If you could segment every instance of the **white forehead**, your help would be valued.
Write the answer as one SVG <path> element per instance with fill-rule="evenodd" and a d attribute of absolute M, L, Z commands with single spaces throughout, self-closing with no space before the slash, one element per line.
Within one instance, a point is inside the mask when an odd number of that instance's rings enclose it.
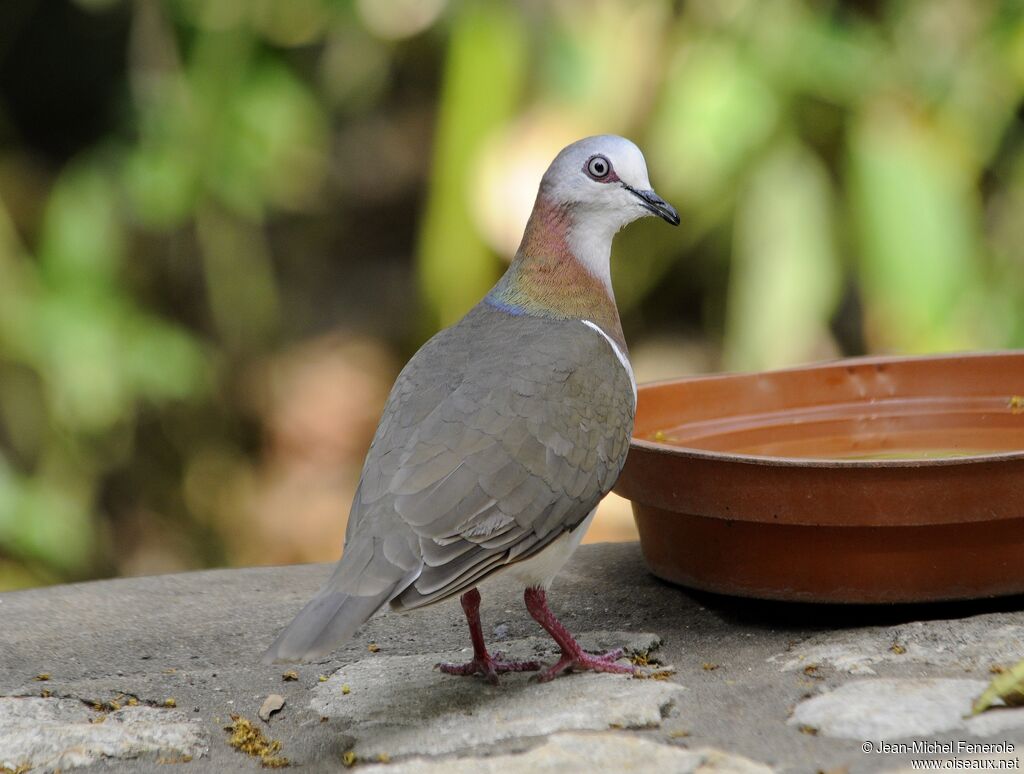
<path fill-rule="evenodd" d="M 638 147 L 628 139 L 614 135 L 600 135 L 582 139 L 564 148 L 553 161 L 544 176 L 544 184 L 553 187 L 558 188 L 567 184 L 572 185 L 578 180 L 582 182 L 587 179 L 583 173 L 584 164 L 593 156 L 600 154 L 609 159 L 615 172 L 622 181 L 631 186 L 640 190 L 647 190 L 651 188 L 644 156 Z"/>

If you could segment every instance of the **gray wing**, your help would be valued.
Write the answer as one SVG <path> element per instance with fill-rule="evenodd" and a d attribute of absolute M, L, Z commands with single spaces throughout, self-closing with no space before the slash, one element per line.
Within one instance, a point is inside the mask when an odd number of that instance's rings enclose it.
<path fill-rule="evenodd" d="M 624 461 L 633 424 L 634 401 L 630 379 L 605 339 L 579 322 L 517 317 L 481 305 L 454 327 L 434 338 L 410 361 L 396 383 L 366 461 L 350 517 L 345 553 L 331 581 L 349 594 L 373 595 L 402 578 L 391 604 L 400 609 L 415 608 L 465 590 L 504 565 L 527 557 L 582 521 L 614 484 Z"/>

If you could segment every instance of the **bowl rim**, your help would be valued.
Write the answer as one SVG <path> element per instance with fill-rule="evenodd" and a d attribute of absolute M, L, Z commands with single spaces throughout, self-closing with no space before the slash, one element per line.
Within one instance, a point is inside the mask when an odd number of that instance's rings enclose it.
<path fill-rule="evenodd" d="M 632 435 L 629 450 L 653 454 L 696 459 L 714 462 L 775 467 L 867 469 L 918 468 L 945 468 L 1007 462 L 1024 461 L 1024 450 L 928 459 L 914 458 L 896 458 L 880 460 L 869 460 L 757 455 L 713 451 L 643 439 Z M 785 374 L 834 367 L 885 365 L 896 363 L 945 361 L 962 359 L 1003 358 L 1024 359 L 1024 350 L 1003 349 L 988 351 L 957 351 L 939 354 L 921 355 L 871 355 L 818 361 L 790 367 L 760 371 L 730 371 L 671 378 L 642 383 L 637 387 L 637 402 L 644 390 L 697 382 L 711 382 L 751 376 Z"/>

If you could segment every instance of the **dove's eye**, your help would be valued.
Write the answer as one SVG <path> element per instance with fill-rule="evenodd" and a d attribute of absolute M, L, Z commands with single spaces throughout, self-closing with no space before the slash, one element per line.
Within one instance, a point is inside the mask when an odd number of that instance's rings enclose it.
<path fill-rule="evenodd" d="M 607 158 L 602 155 L 595 155 L 588 160 L 585 169 L 586 173 L 595 180 L 602 181 L 609 176 L 611 169 L 611 164 Z"/>

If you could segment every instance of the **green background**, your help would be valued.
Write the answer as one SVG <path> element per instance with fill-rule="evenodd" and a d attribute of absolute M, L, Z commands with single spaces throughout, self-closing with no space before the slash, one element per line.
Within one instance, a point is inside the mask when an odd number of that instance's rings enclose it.
<path fill-rule="evenodd" d="M 627 134 L 645 150 L 654 187 L 682 212 L 679 230 L 649 219 L 622 233 L 615 245 L 613 280 L 640 379 L 720 369 L 760 369 L 867 351 L 908 353 L 1024 346 L 1024 4 L 1007 0 L 820 2 L 781 0 L 462 2 L 455 0 L 23 0 L 0 3 L 0 588 L 204 566 L 329 559 L 339 552 L 345 513 L 368 441 L 396 369 L 437 326 L 455 321 L 496 279 L 514 247 L 542 170 L 559 147 L 585 134 Z"/>

